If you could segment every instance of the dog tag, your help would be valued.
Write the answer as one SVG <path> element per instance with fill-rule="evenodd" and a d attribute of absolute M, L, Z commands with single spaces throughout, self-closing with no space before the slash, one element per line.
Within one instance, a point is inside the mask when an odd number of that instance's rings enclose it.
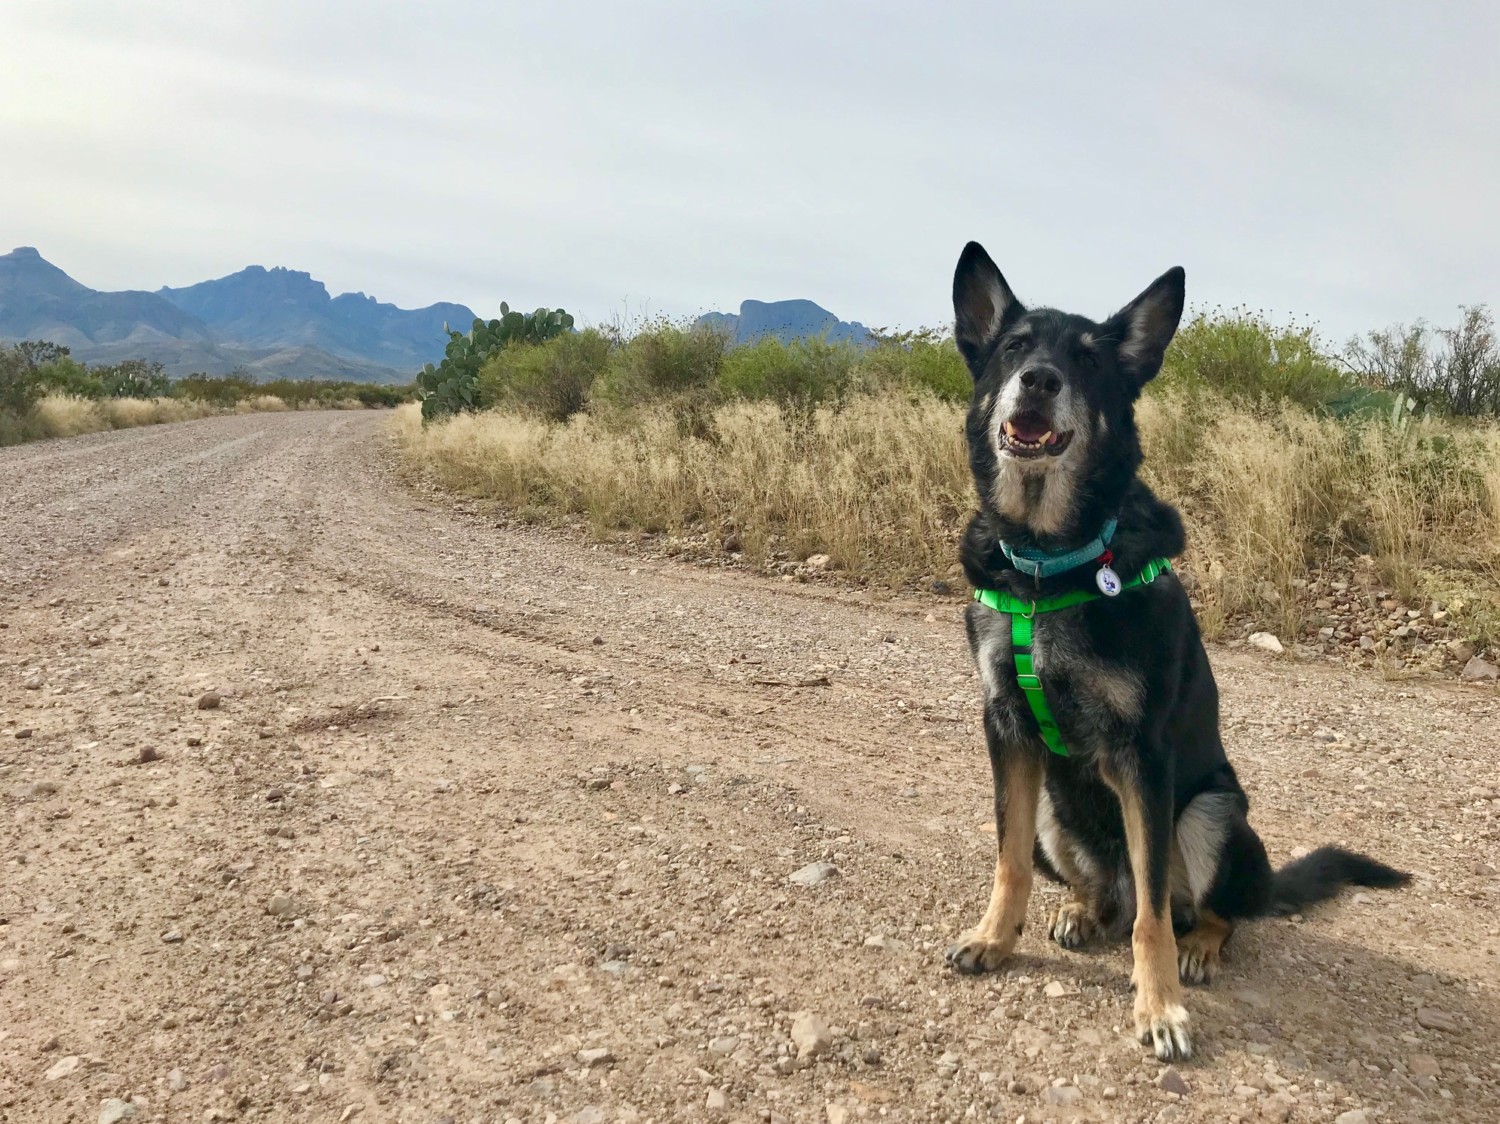
<path fill-rule="evenodd" d="M 1107 563 L 1100 567 L 1096 575 L 1096 583 L 1101 592 L 1108 597 L 1116 597 L 1121 591 L 1122 585 L 1118 575 Z"/>

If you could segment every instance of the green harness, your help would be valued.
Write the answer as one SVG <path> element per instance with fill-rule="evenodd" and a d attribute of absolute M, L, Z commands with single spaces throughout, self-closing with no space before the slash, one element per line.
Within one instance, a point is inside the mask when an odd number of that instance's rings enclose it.
<path fill-rule="evenodd" d="M 1038 726 L 1043 741 L 1053 753 L 1067 757 L 1069 753 L 1043 691 L 1040 679 L 1034 670 L 1032 649 L 1033 639 L 1033 619 L 1036 614 L 1057 611 L 1104 598 L 1105 594 L 1088 590 L 1076 590 L 1041 599 L 1024 599 L 997 590 L 975 590 L 974 599 L 989 608 L 1010 617 L 1012 653 L 1014 658 L 1017 684 L 1023 692 Z M 1167 557 L 1149 560 L 1136 577 L 1122 584 L 1119 591 L 1123 592 L 1145 585 L 1172 568 Z"/>

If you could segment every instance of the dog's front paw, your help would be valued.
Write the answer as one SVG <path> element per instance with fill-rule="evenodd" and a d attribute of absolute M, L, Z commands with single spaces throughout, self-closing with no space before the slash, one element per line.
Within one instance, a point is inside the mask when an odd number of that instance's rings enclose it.
<path fill-rule="evenodd" d="M 1003 941 L 990 939 L 976 931 L 963 935 L 945 951 L 945 959 L 950 966 L 957 971 L 969 974 L 978 974 L 996 970 L 1011 953 L 1016 940 Z"/>
<path fill-rule="evenodd" d="M 1157 1058 L 1163 1062 L 1184 1061 L 1192 1056 L 1192 1047 L 1189 1016 L 1185 1008 L 1177 1003 L 1153 1004 L 1146 1001 L 1146 997 L 1138 992 L 1135 1008 L 1135 1024 L 1138 1037 L 1143 1044 L 1151 1045 Z"/>
<path fill-rule="evenodd" d="M 1074 949 L 1081 947 L 1094 936 L 1095 928 L 1091 913 L 1083 903 L 1076 901 L 1068 901 L 1058 908 L 1049 925 L 1049 934 L 1053 940 L 1063 948 Z"/>

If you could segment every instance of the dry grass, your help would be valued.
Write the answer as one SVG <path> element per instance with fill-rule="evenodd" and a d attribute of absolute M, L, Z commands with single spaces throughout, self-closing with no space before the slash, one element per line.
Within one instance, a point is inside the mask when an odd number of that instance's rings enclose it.
<path fill-rule="evenodd" d="M 40 400 L 27 417 L 14 422 L 13 440 L 32 440 L 69 437 L 95 432 L 185 421 L 222 414 L 228 411 L 195 400 L 172 398 L 139 399 L 127 398 L 91 399 L 66 395 L 48 395 Z M 266 395 L 240 404 L 237 412 L 281 411 L 289 408 L 280 398 Z"/>
<path fill-rule="evenodd" d="M 582 514 L 597 532 L 662 531 L 734 537 L 755 562 L 825 553 L 855 577 L 890 586 L 950 570 L 959 530 L 974 501 L 962 439 L 963 407 L 926 396 L 887 392 L 809 411 L 787 412 L 765 402 L 719 406 L 708 425 L 687 426 L 666 406 L 648 406 L 553 424 L 501 411 L 467 415 L 423 428 L 416 406 L 399 409 L 396 422 L 406 461 L 446 489 L 492 499 L 524 515 Z M 1500 430 L 1418 422 L 1399 428 L 1378 420 L 1352 424 L 1318 416 L 1294 405 L 1256 410 L 1199 394 L 1160 393 L 1145 398 L 1139 413 L 1150 484 L 1182 509 L 1189 524 L 1189 567 L 1199 579 L 1200 618 L 1211 635 L 1230 617 L 1250 612 L 1295 636 L 1306 607 L 1297 594 L 1310 568 L 1367 556 L 1383 580 L 1408 599 L 1425 594 L 1464 604 L 1475 635 L 1492 635 L 1500 621 L 1494 559 L 1500 549 Z"/>

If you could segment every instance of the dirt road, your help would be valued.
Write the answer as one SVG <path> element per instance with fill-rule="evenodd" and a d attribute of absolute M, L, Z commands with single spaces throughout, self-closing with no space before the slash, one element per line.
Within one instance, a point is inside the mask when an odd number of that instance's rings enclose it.
<path fill-rule="evenodd" d="M 896 601 L 622 556 L 564 535 L 499 525 L 401 484 L 376 413 L 310 413 L 226 418 L 0 450 L 0 1120 L 21 1121 L 170 1120 L 435 1121 L 898 1120 L 1500 1120 L 1499 698 L 1490 690 L 1406 683 L 1216 650 L 1229 741 L 1272 856 L 1333 839 L 1409 867 L 1417 881 L 1403 893 L 1350 895 L 1305 918 L 1263 922 L 1237 933 L 1223 977 L 1190 995 L 1200 1056 L 1172 1078 L 1129 1035 L 1128 949 L 1065 953 L 1040 935 L 1057 891 L 1038 889 L 1021 955 L 1006 973 L 974 980 L 944 970 L 942 948 L 984 908 L 993 848 L 974 682 L 953 603 Z M 802 1061 L 790 1037 L 799 1011 L 827 1027 Z M 818 861 L 838 871 L 812 887 L 787 877 Z"/>

